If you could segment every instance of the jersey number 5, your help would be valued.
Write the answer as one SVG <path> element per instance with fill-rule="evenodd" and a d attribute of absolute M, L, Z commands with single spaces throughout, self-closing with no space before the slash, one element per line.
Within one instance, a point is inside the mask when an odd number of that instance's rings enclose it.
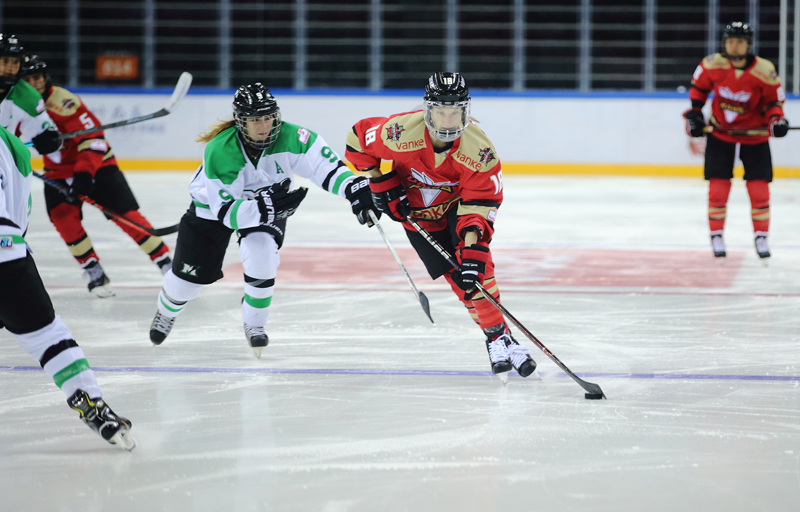
<path fill-rule="evenodd" d="M 494 175 L 490 177 L 491 180 L 495 186 L 495 194 L 499 194 L 503 187 L 503 182 L 502 171 L 498 171 L 497 175 Z"/>
<path fill-rule="evenodd" d="M 89 114 L 90 113 L 86 112 L 79 116 L 79 119 L 85 128 L 93 128 L 95 125 L 94 121 L 89 117 Z"/>

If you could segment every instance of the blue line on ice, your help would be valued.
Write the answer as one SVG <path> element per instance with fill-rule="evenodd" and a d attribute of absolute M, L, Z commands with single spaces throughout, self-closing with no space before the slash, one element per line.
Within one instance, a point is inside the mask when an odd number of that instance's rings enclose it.
<path fill-rule="evenodd" d="M 352 375 L 409 375 L 432 376 L 492 376 L 491 372 L 485 371 L 410 370 L 346 369 L 291 369 L 269 368 L 213 368 L 191 367 L 92 367 L 92 371 L 103 372 L 134 373 L 138 372 L 147 373 L 228 373 L 251 374 L 329 374 Z M 727 375 L 705 374 L 619 373 L 600 373 L 587 372 L 575 374 L 582 378 L 612 378 L 635 379 L 674 380 L 733 380 L 766 381 L 800 381 L 800 376 L 760 375 Z M 0 371 L 42 371 L 41 367 L 35 366 L 0 366 Z M 558 372 L 536 372 L 543 377 L 566 377 L 566 373 Z"/>

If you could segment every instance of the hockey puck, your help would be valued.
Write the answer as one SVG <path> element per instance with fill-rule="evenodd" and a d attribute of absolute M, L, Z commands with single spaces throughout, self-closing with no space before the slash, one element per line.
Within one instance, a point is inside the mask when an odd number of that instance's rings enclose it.
<path fill-rule="evenodd" d="M 592 400 L 598 400 L 604 398 L 603 394 L 599 394 L 587 393 L 585 395 L 585 399 Z"/>

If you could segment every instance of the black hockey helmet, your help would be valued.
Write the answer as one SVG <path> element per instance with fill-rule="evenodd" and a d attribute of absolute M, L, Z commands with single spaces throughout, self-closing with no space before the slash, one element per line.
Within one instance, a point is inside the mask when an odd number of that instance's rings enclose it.
<path fill-rule="evenodd" d="M 14 56 L 22 59 L 24 48 L 20 44 L 17 37 L 12 34 L 8 34 L 0 33 L 0 56 Z"/>
<path fill-rule="evenodd" d="M 42 73 L 42 74 L 46 81 L 50 81 L 47 65 L 45 61 L 35 54 L 26 54 L 23 56 L 19 74 L 20 78 L 38 73 Z"/>
<path fill-rule="evenodd" d="M 281 115 L 276 99 L 266 87 L 257 82 L 253 84 L 240 86 L 235 93 L 233 101 L 233 113 L 236 124 L 242 139 L 251 147 L 262 150 L 269 149 L 277 140 L 281 127 Z M 273 122 L 269 134 L 264 138 L 255 138 L 248 132 L 247 125 L 249 120 L 268 118 Z"/>
<path fill-rule="evenodd" d="M 741 60 L 747 56 L 740 56 L 732 57 L 728 55 L 725 49 L 726 40 L 730 38 L 737 38 L 744 39 L 748 45 L 746 55 L 750 55 L 752 47 L 754 34 L 754 30 L 747 22 L 735 21 L 727 24 L 722 33 L 721 42 L 721 54 L 726 58 L 734 60 Z"/>
<path fill-rule="evenodd" d="M 424 104 L 424 117 L 426 125 L 433 136 L 444 142 L 454 141 L 463 133 L 467 126 L 470 118 L 470 107 L 471 99 L 469 95 L 469 90 L 464 79 L 460 73 L 444 72 L 438 72 L 430 77 L 425 87 Z M 437 127 L 433 115 L 433 111 L 438 108 L 461 109 L 460 126 L 447 126 Z"/>

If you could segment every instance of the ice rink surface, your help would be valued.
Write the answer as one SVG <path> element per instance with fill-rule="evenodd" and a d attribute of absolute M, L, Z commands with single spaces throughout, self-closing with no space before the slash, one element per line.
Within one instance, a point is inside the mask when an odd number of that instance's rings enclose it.
<path fill-rule="evenodd" d="M 582 389 L 516 331 L 517 340 L 530 346 L 540 367 L 528 380 L 513 376 L 506 388 L 490 372 L 483 336 L 446 285 L 429 280 L 397 223 L 382 221 L 419 288 L 429 297 L 435 325 L 428 322 L 376 230 L 357 225 L 347 202 L 314 188 L 289 224 L 267 330 L 271 342 L 258 361 L 245 342 L 240 318 L 241 272 L 236 243 L 230 244 L 224 280 L 209 287 L 187 307 L 164 344 L 155 348 L 147 339 L 162 276 L 124 233 L 90 206 L 84 206 L 85 224 L 117 296 L 100 300 L 87 292 L 79 268 L 45 216 L 41 182 L 34 182 L 32 220 L 27 238 L 57 310 L 84 350 L 113 409 L 132 420 L 138 447 L 129 454 L 102 441 L 66 406 L 63 394 L 5 330 L 0 333 L 0 510 L 7 511 L 502 511 L 800 511 L 800 181 L 780 180 L 772 185 L 772 260 L 764 269 L 753 251 L 750 207 L 742 180 L 735 181 L 728 208 L 728 262 L 722 267 L 713 262 L 707 235 L 706 183 L 699 179 L 536 177 L 507 176 L 493 247 L 503 304 L 575 373 L 603 388 L 609 400 L 585 401 Z M 188 206 L 188 173 L 127 173 L 144 213 L 156 227 L 175 224 Z M 175 234 L 164 239 L 174 248 Z"/>

